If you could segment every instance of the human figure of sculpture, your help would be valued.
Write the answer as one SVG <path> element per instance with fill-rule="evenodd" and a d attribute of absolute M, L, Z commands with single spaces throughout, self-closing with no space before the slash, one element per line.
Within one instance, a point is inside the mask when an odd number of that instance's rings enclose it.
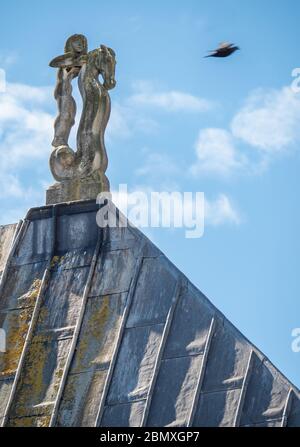
<path fill-rule="evenodd" d="M 84 57 L 79 61 L 80 57 L 87 54 L 87 41 L 84 35 L 74 35 L 67 39 L 65 46 L 65 54 L 54 59 L 50 63 L 50 67 L 58 67 L 57 80 L 54 96 L 57 102 L 59 112 L 54 125 L 55 133 L 52 146 L 56 148 L 62 146 L 68 146 L 68 140 L 72 126 L 75 124 L 76 107 L 76 103 L 72 95 L 72 80 L 78 76 Z M 66 67 L 62 67 L 61 63 L 66 61 L 68 55 L 71 63 L 76 60 L 78 61 L 78 66 Z"/>
<path fill-rule="evenodd" d="M 104 139 L 104 134 L 110 115 L 111 105 L 108 91 L 116 86 L 115 75 L 115 68 L 116 62 L 114 50 L 103 45 L 96 49 L 88 52 L 87 41 L 84 35 L 76 34 L 67 39 L 64 54 L 54 58 L 49 65 L 58 69 L 57 82 L 54 95 L 58 105 L 58 115 L 55 121 L 54 128 L 55 132 L 52 144 L 54 148 L 50 157 L 50 168 L 55 179 L 59 182 L 71 182 L 75 185 L 81 184 L 97 184 L 99 192 L 109 191 L 109 182 L 105 174 L 108 162 Z M 71 130 L 75 122 L 76 104 L 72 94 L 72 80 L 78 76 L 78 84 L 83 104 L 82 113 L 77 134 L 77 150 L 73 151 L 69 146 L 68 141 Z M 103 77 L 103 82 L 99 82 L 99 75 Z"/>

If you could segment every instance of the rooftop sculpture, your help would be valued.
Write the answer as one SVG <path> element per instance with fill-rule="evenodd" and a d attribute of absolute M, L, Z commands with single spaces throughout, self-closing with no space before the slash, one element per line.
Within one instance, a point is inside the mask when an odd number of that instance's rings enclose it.
<path fill-rule="evenodd" d="M 57 68 L 57 82 L 54 95 L 58 106 L 58 115 L 55 121 L 54 128 L 55 132 L 52 144 L 53 148 L 50 158 L 50 166 L 52 174 L 58 182 L 48 189 L 46 203 L 51 204 L 69 201 L 88 199 L 95 199 L 100 192 L 109 191 L 109 182 L 105 174 L 108 162 L 104 139 L 105 130 L 110 116 L 111 105 L 108 91 L 116 86 L 115 75 L 116 60 L 114 51 L 110 48 L 103 45 L 96 49 L 88 52 L 87 38 L 79 33 L 69 37 L 66 42 L 64 54 L 54 58 L 50 63 L 51 67 Z M 71 149 L 68 142 L 71 130 L 75 123 L 76 103 L 72 93 L 72 81 L 78 76 L 78 84 L 83 104 L 82 113 L 77 134 L 77 151 Z M 99 75 L 102 75 L 103 82 L 98 81 Z"/>

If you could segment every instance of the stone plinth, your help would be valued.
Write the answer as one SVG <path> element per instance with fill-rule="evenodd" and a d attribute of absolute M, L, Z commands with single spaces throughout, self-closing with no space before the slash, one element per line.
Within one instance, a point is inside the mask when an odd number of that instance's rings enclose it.
<path fill-rule="evenodd" d="M 66 181 L 58 182 L 52 185 L 47 189 L 46 194 L 46 205 L 82 200 L 89 200 L 96 199 L 98 195 L 102 192 L 109 191 L 109 182 L 106 176 L 103 174 L 103 181 L 95 181 L 93 178 L 77 179 Z"/>

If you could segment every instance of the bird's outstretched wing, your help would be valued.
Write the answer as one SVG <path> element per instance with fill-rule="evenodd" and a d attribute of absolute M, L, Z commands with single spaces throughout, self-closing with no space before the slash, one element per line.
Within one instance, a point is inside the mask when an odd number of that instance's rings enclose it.
<path fill-rule="evenodd" d="M 227 57 L 240 48 L 234 45 L 236 44 L 225 42 L 221 42 L 218 47 L 217 49 L 213 50 L 210 51 L 208 55 L 204 56 L 205 57 L 223 57 L 221 58 Z"/>
<path fill-rule="evenodd" d="M 217 49 L 217 50 L 222 49 L 229 48 L 235 45 L 233 44 L 225 41 L 220 43 L 219 44 L 219 45 Z"/>
<path fill-rule="evenodd" d="M 219 52 L 220 51 L 230 48 L 234 46 L 234 44 L 227 42 L 224 41 L 224 42 L 219 43 L 219 45 L 216 49 L 212 50 L 209 50 L 208 53 L 213 54 L 215 54 Z"/>

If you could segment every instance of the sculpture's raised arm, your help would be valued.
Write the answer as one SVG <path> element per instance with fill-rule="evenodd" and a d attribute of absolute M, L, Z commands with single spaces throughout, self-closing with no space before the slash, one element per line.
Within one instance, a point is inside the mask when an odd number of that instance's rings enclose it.
<path fill-rule="evenodd" d="M 71 52 L 69 52 L 62 55 L 58 56 L 51 60 L 49 64 L 50 67 L 55 68 L 62 68 L 77 67 L 81 67 L 87 60 L 87 56 L 85 55 L 79 55 L 79 56 Z"/>

